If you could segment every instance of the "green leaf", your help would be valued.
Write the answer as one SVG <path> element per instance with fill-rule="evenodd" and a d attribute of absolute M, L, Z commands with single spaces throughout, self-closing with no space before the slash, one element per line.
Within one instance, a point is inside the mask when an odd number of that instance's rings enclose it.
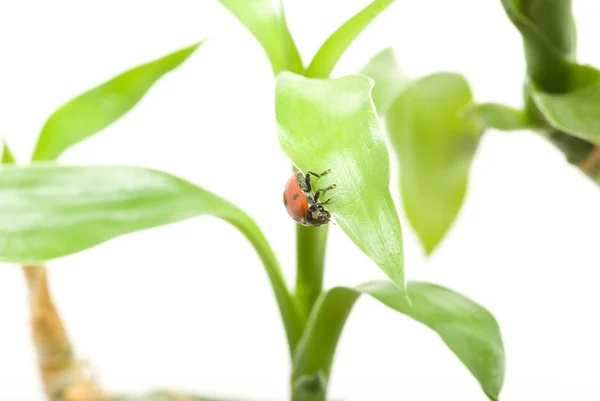
<path fill-rule="evenodd" d="M 2 155 L 1 164 L 13 164 L 16 162 L 14 156 L 9 148 L 7 143 L 3 139 L 2 144 L 3 148 L 2 151 Z"/>
<path fill-rule="evenodd" d="M 529 128 L 533 125 L 530 122 L 526 111 L 513 108 L 505 105 L 494 103 L 481 103 L 468 108 L 465 112 L 464 117 L 473 119 L 482 125 L 504 131 L 520 130 Z"/>
<path fill-rule="evenodd" d="M 345 51 L 364 29 L 382 12 L 396 0 L 375 0 L 362 10 L 347 21 L 328 38 L 318 50 L 306 71 L 305 75 L 309 77 L 320 78 L 327 78 L 332 72 L 335 66 Z"/>
<path fill-rule="evenodd" d="M 285 324 L 291 351 L 295 348 L 303 328 L 295 302 L 288 291 L 276 257 L 260 229 L 250 217 L 237 207 L 212 193 L 174 176 L 150 169 L 122 166 L 64 166 L 48 165 L 44 163 L 21 168 L 10 166 L 0 168 L 0 260 L 4 262 L 29 263 L 41 263 L 81 251 L 126 234 L 181 221 L 201 215 L 211 215 L 225 220 L 241 231 L 255 248 L 265 267 L 276 297 Z"/>
<path fill-rule="evenodd" d="M 278 76 L 276 84 L 276 116 L 280 145 L 295 166 L 305 173 L 309 170 L 319 173 L 329 169 L 331 173 L 314 182 L 316 187 L 323 188 L 335 183 L 337 187 L 325 195 L 334 198 L 327 206 L 335 221 L 351 240 L 385 272 L 400 289 L 405 289 L 402 233 L 398 215 L 389 190 L 390 178 L 389 157 L 370 95 L 374 83 L 365 76 L 352 76 L 336 79 L 312 79 L 289 73 L 283 73 Z"/>
<path fill-rule="evenodd" d="M 300 73 L 303 69 L 302 61 L 296 46 L 287 26 L 281 1 L 277 3 L 272 0 L 219 0 L 221 4 L 229 10 L 254 36 L 261 45 L 269 58 L 273 71 L 275 75 L 282 71 L 287 70 Z"/>
<path fill-rule="evenodd" d="M 146 93 L 162 76 L 176 68 L 188 58 L 202 42 L 200 42 L 158 59 L 136 67 L 127 71 L 104 83 L 74 98 L 59 108 L 46 122 L 42 130 L 32 157 L 34 161 L 55 160 L 68 148 L 84 140 L 112 124 L 134 107 Z"/>
<path fill-rule="evenodd" d="M 587 69 L 586 77 L 582 78 L 582 81 L 591 81 L 570 92 L 562 93 L 548 93 L 541 91 L 537 85 L 531 84 L 533 88 L 530 92 L 535 103 L 547 121 L 555 128 L 561 131 L 591 142 L 598 143 L 600 139 L 600 72 L 595 71 L 595 81 L 592 81 L 590 76 L 589 67 L 579 66 L 580 70 L 584 71 Z"/>
<path fill-rule="evenodd" d="M 309 377 L 319 372 L 329 379 L 332 364 L 336 347 L 347 318 L 355 302 L 361 294 L 367 294 L 393 309 L 410 317 L 435 331 L 478 381 L 490 399 L 497 400 L 504 381 L 505 361 L 503 342 L 497 322 L 487 310 L 471 300 L 449 289 L 433 284 L 421 282 L 409 282 L 407 289 L 412 305 L 409 305 L 395 286 L 386 281 L 375 281 L 361 285 L 356 288 L 336 287 L 323 294 L 317 303 L 309 319 L 303 336 L 294 355 L 292 376 L 294 381 L 302 377 Z"/>
<path fill-rule="evenodd" d="M 403 74 L 398 65 L 394 54 L 393 49 L 389 48 L 382 51 L 372 58 L 362 70 L 361 73 L 371 78 L 375 83 L 372 93 L 373 101 L 380 117 L 385 115 L 393 101 L 406 86 L 410 83 L 410 79 Z"/>
<path fill-rule="evenodd" d="M 431 253 L 442 239 L 453 223 L 461 207 L 467 189 L 469 169 L 478 145 L 482 128 L 473 122 L 459 117 L 463 110 L 473 104 L 471 91 L 468 84 L 462 76 L 452 73 L 437 73 L 417 80 L 407 87 L 392 104 L 387 114 L 387 129 L 392 143 L 399 157 L 401 178 L 401 194 L 408 219 L 416 231 L 427 253 Z"/>

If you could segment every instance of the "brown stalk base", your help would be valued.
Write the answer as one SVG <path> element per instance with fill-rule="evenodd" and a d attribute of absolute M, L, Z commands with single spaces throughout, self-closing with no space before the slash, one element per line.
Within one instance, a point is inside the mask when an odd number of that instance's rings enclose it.
<path fill-rule="evenodd" d="M 588 153 L 582 161 L 576 165 L 585 173 L 589 175 L 593 175 L 600 170 L 600 145 L 595 145 L 592 150 Z"/>
<path fill-rule="evenodd" d="M 49 288 L 46 269 L 42 266 L 29 265 L 22 267 L 27 283 L 33 340 L 37 355 L 39 369 L 48 401 L 124 401 L 132 398 L 120 396 L 110 396 L 101 391 L 99 387 L 88 372 L 86 363 L 75 358 L 73 349 L 63 323 L 52 300 Z M 198 401 L 202 399 L 170 391 L 159 391 L 151 394 L 154 398 L 171 401 Z"/>
<path fill-rule="evenodd" d="M 86 367 L 84 363 L 75 359 L 72 347 L 65 328 L 52 300 L 48 286 L 47 274 L 44 266 L 22 266 L 27 282 L 32 333 L 41 376 L 46 394 L 50 401 L 99 401 L 105 398 L 102 393 L 86 371 Z"/>

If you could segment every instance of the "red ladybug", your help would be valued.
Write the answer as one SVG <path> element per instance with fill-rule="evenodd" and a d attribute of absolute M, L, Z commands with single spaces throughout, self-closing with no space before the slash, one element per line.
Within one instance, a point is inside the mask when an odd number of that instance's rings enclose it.
<path fill-rule="evenodd" d="M 325 209 L 324 205 L 331 201 L 332 197 L 322 202 L 319 202 L 319 196 L 323 193 L 336 187 L 335 183 L 326 188 L 319 189 L 313 194 L 310 178 L 311 175 L 318 178 L 330 173 L 330 169 L 320 174 L 315 173 L 311 171 L 307 171 L 306 176 L 300 171 L 293 174 L 289 179 L 286 185 L 283 195 L 283 201 L 288 214 L 298 223 L 305 226 L 319 226 L 327 224 L 331 219 L 331 213 Z"/>

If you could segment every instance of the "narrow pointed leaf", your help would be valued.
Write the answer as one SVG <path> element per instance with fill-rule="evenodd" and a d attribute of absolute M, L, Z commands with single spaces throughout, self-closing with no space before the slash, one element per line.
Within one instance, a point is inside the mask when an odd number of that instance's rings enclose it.
<path fill-rule="evenodd" d="M 321 372 L 328 380 L 333 362 L 335 349 L 348 316 L 355 302 L 361 294 L 367 294 L 393 309 L 412 318 L 435 331 L 478 381 L 491 400 L 497 400 L 504 381 L 505 363 L 504 349 L 500 329 L 494 317 L 485 309 L 471 300 L 449 289 L 433 284 L 421 282 L 409 282 L 407 289 L 412 305 L 408 304 L 398 289 L 388 281 L 375 281 L 361 285 L 356 288 L 337 287 L 323 294 L 315 306 L 294 356 L 292 379 L 314 375 Z"/>
<path fill-rule="evenodd" d="M 219 0 L 221 4 L 229 10 L 254 36 L 263 48 L 269 58 L 273 71 L 275 75 L 282 71 L 287 70 L 295 72 L 300 72 L 304 69 L 302 63 L 299 53 L 286 23 L 282 3 L 271 0 Z"/>
<path fill-rule="evenodd" d="M 385 115 L 391 104 L 403 89 L 410 83 L 410 79 L 401 72 L 392 49 L 388 48 L 383 50 L 372 58 L 362 70 L 361 73 L 371 78 L 375 83 L 372 93 L 372 97 L 379 116 L 381 117 Z"/>
<path fill-rule="evenodd" d="M 1 164 L 11 164 L 15 163 L 15 159 L 13 154 L 5 140 L 3 140 L 2 143 L 2 147 L 3 147 L 2 151 L 2 155 Z"/>
<path fill-rule="evenodd" d="M 250 217 L 234 205 L 212 193 L 179 178 L 159 171 L 135 167 L 117 166 L 91 166 L 85 167 L 48 165 L 44 163 L 21 168 L 10 166 L 0 168 L 0 260 L 4 262 L 29 263 L 41 263 L 87 249 L 123 235 L 204 215 L 212 215 L 227 221 L 241 231 L 252 244 L 261 258 L 276 296 L 286 328 L 292 351 L 300 336 L 303 324 L 300 319 L 294 302 L 287 289 L 276 258 L 262 232 Z"/>
<path fill-rule="evenodd" d="M 402 233 L 398 215 L 389 190 L 390 178 L 389 157 L 370 95 L 373 84 L 371 80 L 363 76 L 352 76 L 336 79 L 312 79 L 289 73 L 283 73 L 278 76 L 276 87 L 276 117 L 280 144 L 287 155 L 299 170 L 321 172 L 330 169 L 331 173 L 315 181 L 315 186 L 322 188 L 335 183 L 338 187 L 324 195 L 334 199 L 327 206 L 335 221 L 351 240 L 385 272 L 400 289 L 405 288 Z"/>
<path fill-rule="evenodd" d="M 525 110 L 516 109 L 505 105 L 493 103 L 481 103 L 474 106 L 465 111 L 465 117 L 473 119 L 480 123 L 482 125 L 504 131 L 520 130 L 532 127 Z"/>
<path fill-rule="evenodd" d="M 112 124 L 133 108 L 160 78 L 180 65 L 192 54 L 201 42 L 129 70 L 74 98 L 59 108 L 46 122 L 42 130 L 32 157 L 34 161 L 55 160 L 68 148 L 86 139 Z"/>
<path fill-rule="evenodd" d="M 316 53 L 307 70 L 305 75 L 309 77 L 322 78 L 327 78 L 332 72 L 335 66 L 345 51 L 364 29 L 380 14 L 396 0 L 375 0 L 366 7 L 347 21 L 327 39 Z"/>
<path fill-rule="evenodd" d="M 400 160 L 401 188 L 402 197 L 408 219 L 416 231 L 427 253 L 432 252 L 450 228 L 461 208 L 467 187 L 470 165 L 476 151 L 482 131 L 480 126 L 470 120 L 461 118 L 462 111 L 473 104 L 471 91 L 468 84 L 461 75 L 450 73 L 438 73 L 419 79 L 404 89 L 388 110 L 387 117 L 388 134 Z"/>

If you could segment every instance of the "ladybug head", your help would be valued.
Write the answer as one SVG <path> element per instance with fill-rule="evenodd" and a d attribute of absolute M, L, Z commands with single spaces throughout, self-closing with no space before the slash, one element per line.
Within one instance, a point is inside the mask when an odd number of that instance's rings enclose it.
<path fill-rule="evenodd" d="M 306 214 L 306 222 L 313 226 L 318 226 L 327 224 L 330 220 L 331 216 L 330 212 L 326 210 L 324 206 L 320 203 L 314 203 L 310 205 Z"/>

